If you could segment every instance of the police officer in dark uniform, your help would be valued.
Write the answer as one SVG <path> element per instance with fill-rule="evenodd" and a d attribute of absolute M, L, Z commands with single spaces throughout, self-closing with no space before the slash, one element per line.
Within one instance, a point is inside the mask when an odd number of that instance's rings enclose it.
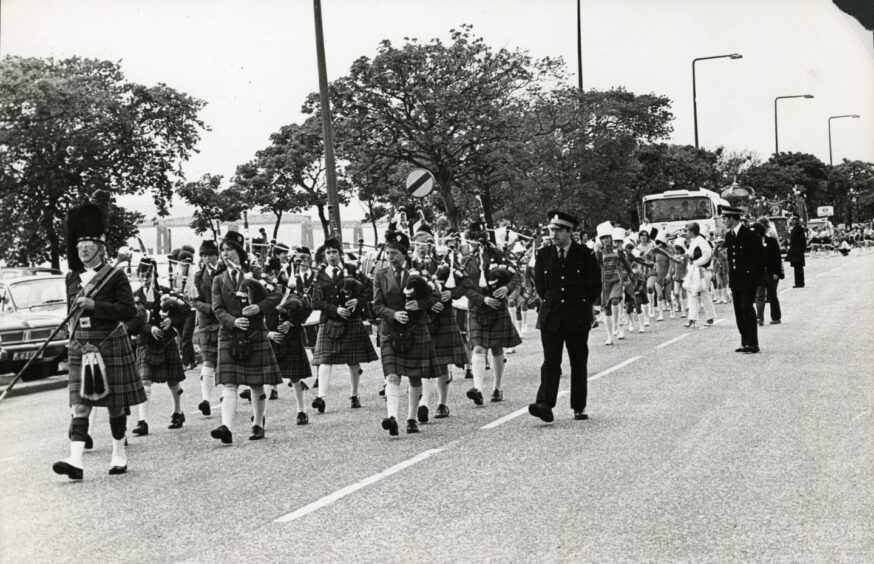
<path fill-rule="evenodd" d="M 744 209 L 724 205 L 721 209 L 728 230 L 725 235 L 729 272 L 729 286 L 731 290 L 736 322 L 741 338 L 741 346 L 735 352 L 746 353 L 759 353 L 755 300 L 757 288 L 764 283 L 765 270 L 764 247 L 761 239 L 748 227 L 741 220 Z"/>
<path fill-rule="evenodd" d="M 592 251 L 572 240 L 572 232 L 577 228 L 578 220 L 571 215 L 553 210 L 549 215 L 549 233 L 553 244 L 541 248 L 536 254 L 534 281 L 536 290 L 542 301 L 536 327 L 541 331 L 544 360 L 541 369 L 541 383 L 535 403 L 529 404 L 529 413 L 546 422 L 554 421 L 552 409 L 556 404 L 561 373 L 562 349 L 567 347 L 571 369 L 571 405 L 576 420 L 586 420 L 588 336 L 592 321 L 592 305 L 601 293 L 601 276 L 600 267 Z"/>

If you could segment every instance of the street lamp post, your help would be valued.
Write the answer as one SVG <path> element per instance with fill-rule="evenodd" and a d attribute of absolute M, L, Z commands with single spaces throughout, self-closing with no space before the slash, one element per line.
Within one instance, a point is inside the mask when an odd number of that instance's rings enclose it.
<path fill-rule="evenodd" d="M 856 114 L 849 114 L 845 115 L 830 116 L 828 119 L 828 129 L 829 151 L 830 165 L 834 166 L 833 165 L 832 144 L 831 123 L 833 119 L 846 118 L 859 118 L 860 116 Z"/>
<path fill-rule="evenodd" d="M 724 58 L 737 59 L 743 58 L 741 54 L 734 53 L 732 54 L 713 56 L 701 57 L 693 59 L 692 64 L 693 94 L 693 106 L 694 134 L 695 144 L 696 150 L 699 146 L 698 126 L 697 111 L 697 101 L 696 78 L 696 70 L 695 63 L 699 61 Z"/>
<path fill-rule="evenodd" d="M 581 23 L 581 0 L 577 0 L 577 38 L 578 72 L 578 84 L 580 93 L 583 93 L 583 76 L 582 53 Z"/>
<path fill-rule="evenodd" d="M 779 154 L 778 128 L 777 105 L 778 100 L 783 99 L 800 98 L 811 99 L 815 96 L 808 94 L 802 95 L 795 95 L 779 96 L 775 98 L 774 103 L 774 110 L 775 144 L 775 155 Z"/>

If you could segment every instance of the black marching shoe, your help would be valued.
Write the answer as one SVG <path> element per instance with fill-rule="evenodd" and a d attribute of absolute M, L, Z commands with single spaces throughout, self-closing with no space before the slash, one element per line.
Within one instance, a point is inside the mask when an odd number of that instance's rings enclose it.
<path fill-rule="evenodd" d="M 326 408 L 326 404 L 324 399 L 320 397 L 316 397 L 311 404 L 313 408 L 318 410 L 319 413 L 324 413 Z"/>
<path fill-rule="evenodd" d="M 139 436 L 145 436 L 149 434 L 149 427 L 147 422 L 143 420 L 139 420 L 136 425 L 132 431 L 132 434 Z"/>
<path fill-rule="evenodd" d="M 439 404 L 436 410 L 435 419 L 440 419 L 449 417 L 450 413 L 450 409 L 444 404 Z"/>
<path fill-rule="evenodd" d="M 184 413 L 176 413 L 174 412 L 171 416 L 171 422 L 168 428 L 171 429 L 178 429 L 182 427 L 185 421 L 185 417 Z"/>
<path fill-rule="evenodd" d="M 89 435 L 91 434 L 86 434 L 85 445 L 85 449 L 88 450 L 92 450 L 94 445 L 93 442 L 93 438 Z"/>
<path fill-rule="evenodd" d="M 429 420 L 429 408 L 425 405 L 420 405 L 417 410 L 417 416 L 418 422 L 423 423 L 427 423 Z"/>
<path fill-rule="evenodd" d="M 416 419 L 408 419 L 407 421 L 406 432 L 409 434 L 420 433 L 419 428 Z"/>
<path fill-rule="evenodd" d="M 735 349 L 735 352 L 740 353 L 746 353 L 748 348 L 747 346 L 742 346 L 742 347 Z"/>
<path fill-rule="evenodd" d="M 59 461 L 54 463 L 52 469 L 56 474 L 68 476 L 71 480 L 83 480 L 83 469 L 74 466 L 65 461 Z"/>
<path fill-rule="evenodd" d="M 221 426 L 211 431 L 211 437 L 215 439 L 220 439 L 223 444 L 232 444 L 232 433 L 225 425 L 221 425 Z"/>
<path fill-rule="evenodd" d="M 305 412 L 298 412 L 296 420 L 296 424 L 299 425 L 307 425 L 309 422 L 309 418 L 307 413 Z"/>
<path fill-rule="evenodd" d="M 265 432 L 264 428 L 258 425 L 254 425 L 252 428 L 252 434 L 249 438 L 249 440 L 261 440 L 265 438 Z"/>
<path fill-rule="evenodd" d="M 781 324 L 781 320 L 777 319 L 779 320 L 774 320 L 770 321 L 771 326 L 772 325 Z"/>
<path fill-rule="evenodd" d="M 126 464 L 122 466 L 111 466 L 109 470 L 109 475 L 116 475 L 125 474 L 127 471 L 127 466 Z"/>
<path fill-rule="evenodd" d="M 362 407 L 358 396 L 354 395 L 355 396 L 350 396 L 350 407 L 354 409 L 360 408 Z"/>
<path fill-rule="evenodd" d="M 574 414 L 574 419 L 577 420 L 586 420 L 590 417 L 584 412 L 586 411 L 575 411 Z"/>
<path fill-rule="evenodd" d="M 394 417 L 383 418 L 381 425 L 383 429 L 389 431 L 390 436 L 397 436 L 399 433 L 399 429 L 397 421 Z"/>
<path fill-rule="evenodd" d="M 531 415 L 539 418 L 545 422 L 554 422 L 554 416 L 551 408 L 543 404 L 537 403 L 533 403 L 528 405 L 528 410 Z"/>
<path fill-rule="evenodd" d="M 495 389 L 491 397 L 491 402 L 502 402 L 503 400 L 503 391 L 501 390 Z"/>
<path fill-rule="evenodd" d="M 279 399 L 279 395 L 277 390 L 276 389 L 272 389 L 269 398 L 269 400 L 277 400 Z"/>
<path fill-rule="evenodd" d="M 203 400 L 198 404 L 198 408 L 204 416 L 211 416 L 211 403 L 207 400 Z"/>
<path fill-rule="evenodd" d="M 242 390 L 239 395 L 240 398 L 245 399 L 251 401 L 251 389 L 247 388 L 247 389 Z"/>
<path fill-rule="evenodd" d="M 467 391 L 466 396 L 474 402 L 476 406 L 481 406 L 484 404 L 484 400 L 483 395 L 481 391 L 475 388 L 472 388 Z"/>
<path fill-rule="evenodd" d="M 757 346 L 748 346 L 750 347 L 746 347 L 745 353 L 750 354 L 760 353 L 760 348 Z"/>

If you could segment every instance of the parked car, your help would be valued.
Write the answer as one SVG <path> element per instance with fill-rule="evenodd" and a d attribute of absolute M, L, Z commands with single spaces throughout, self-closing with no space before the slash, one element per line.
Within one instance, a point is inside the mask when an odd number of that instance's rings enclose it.
<path fill-rule="evenodd" d="M 49 276 L 62 274 L 60 270 L 44 267 L 4 267 L 0 269 L 0 281 L 8 280 L 30 276 Z"/>
<path fill-rule="evenodd" d="M 0 373 L 18 372 L 30 358 L 34 357 L 43 343 L 66 316 L 67 309 L 65 279 L 63 275 L 40 275 L 0 280 L 0 366 Z M 64 326 L 22 377 L 27 381 L 56 373 L 64 368 L 67 353 L 68 333 Z"/>

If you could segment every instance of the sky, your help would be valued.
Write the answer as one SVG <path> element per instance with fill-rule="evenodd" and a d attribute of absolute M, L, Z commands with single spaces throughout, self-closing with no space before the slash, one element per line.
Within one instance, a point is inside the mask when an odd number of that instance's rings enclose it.
<path fill-rule="evenodd" d="M 874 50 L 871 33 L 827 0 L 582 0 L 584 88 L 608 89 L 621 86 L 632 92 L 664 94 L 673 100 L 674 132 L 668 142 L 693 144 L 691 61 L 697 57 L 740 52 L 744 58 L 698 62 L 697 71 L 699 136 L 702 147 L 755 151 L 763 160 L 774 151 L 774 97 L 810 93 L 815 98 L 784 100 L 779 103 L 780 150 L 811 153 L 828 163 L 828 116 L 859 113 L 860 118 L 832 121 L 834 162 L 847 158 L 874 162 Z M 306 0 L 0 0 L 0 54 L 63 58 L 75 55 L 120 61 L 127 80 L 149 85 L 161 82 L 208 102 L 200 117 L 212 128 L 202 134 L 198 153 L 183 166 L 187 178 L 193 180 L 206 173 L 232 176 L 237 165 L 250 160 L 280 126 L 303 119 L 300 109 L 306 95 L 318 89 L 312 1 Z M 576 82 L 576 1 L 570 0 L 322 0 L 328 80 L 342 76 L 359 56 L 374 56 L 381 39 L 401 44 L 406 37 L 447 39 L 451 28 L 467 23 L 493 47 L 521 48 L 536 57 L 561 56 L 567 61 L 571 82 Z M 155 213 L 147 196 L 121 202 L 151 217 Z M 364 211 L 354 204 L 343 210 L 342 219 L 360 219 Z M 191 210 L 177 201 L 172 215 L 187 215 Z"/>

